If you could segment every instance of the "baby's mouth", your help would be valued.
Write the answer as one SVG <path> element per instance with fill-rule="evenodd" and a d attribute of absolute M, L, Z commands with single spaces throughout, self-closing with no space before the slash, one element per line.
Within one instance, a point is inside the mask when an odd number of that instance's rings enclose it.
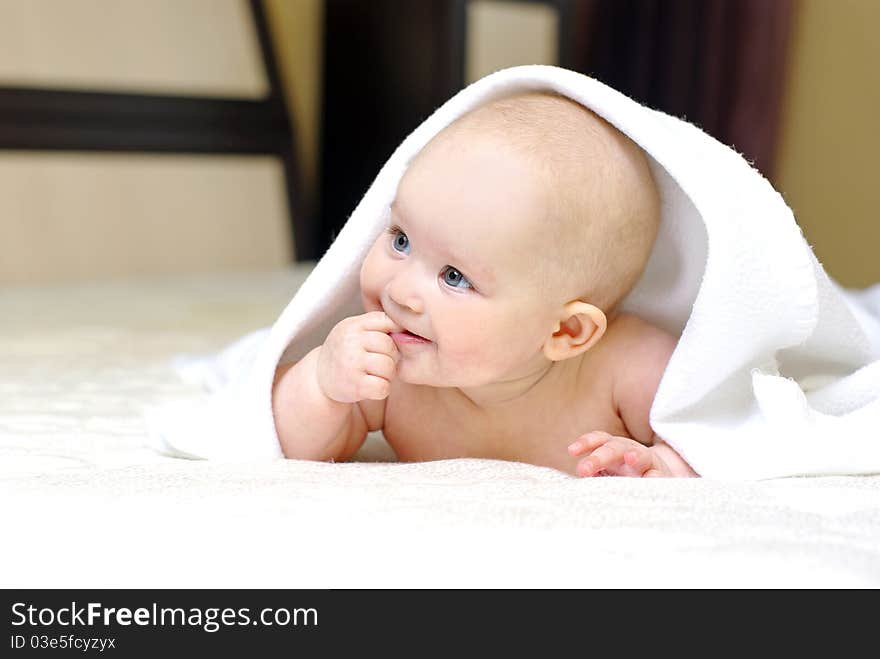
<path fill-rule="evenodd" d="M 399 345 L 425 345 L 431 343 L 430 340 L 407 330 L 399 332 L 394 332 L 390 333 L 391 338 Z"/>
<path fill-rule="evenodd" d="M 388 315 L 383 303 L 382 309 L 394 323 L 401 327 L 401 332 L 391 332 L 390 335 L 393 339 L 396 337 L 408 343 L 422 342 L 426 343 L 430 343 L 430 340 L 403 327 L 401 323 L 393 318 L 392 316 Z"/>

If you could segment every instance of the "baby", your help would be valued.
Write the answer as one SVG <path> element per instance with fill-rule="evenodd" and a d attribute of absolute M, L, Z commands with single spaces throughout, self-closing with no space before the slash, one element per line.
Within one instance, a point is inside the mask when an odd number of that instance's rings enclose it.
<path fill-rule="evenodd" d="M 687 463 L 651 430 L 648 411 L 677 339 L 662 330 L 616 308 L 641 275 L 651 251 L 659 223 L 659 197 L 644 154 L 633 142 L 580 104 L 553 93 L 529 92 L 489 103 L 460 118 L 436 136 L 414 159 L 400 182 L 392 207 L 390 225 L 372 246 L 359 272 L 364 314 L 340 320 L 321 344 L 296 363 L 278 367 L 272 395 L 277 434 L 287 458 L 346 461 L 359 449 L 369 431 L 381 430 L 401 462 L 467 457 L 511 460 L 551 467 L 580 476 L 696 476 Z"/>

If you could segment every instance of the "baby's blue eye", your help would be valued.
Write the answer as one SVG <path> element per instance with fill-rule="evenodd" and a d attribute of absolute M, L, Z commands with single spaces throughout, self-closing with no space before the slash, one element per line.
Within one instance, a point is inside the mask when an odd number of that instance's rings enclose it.
<path fill-rule="evenodd" d="M 394 250 L 404 254 L 409 253 L 409 241 L 407 236 L 401 230 L 396 230 L 392 232 L 392 245 Z"/>
<path fill-rule="evenodd" d="M 440 274 L 445 284 L 453 288 L 462 289 L 472 289 L 473 287 L 467 278 L 459 271 L 451 266 L 446 265 L 442 270 Z M 386 230 L 391 237 L 392 250 L 404 255 L 409 253 L 411 248 L 409 240 L 407 236 L 399 226 L 393 225 Z"/>
<path fill-rule="evenodd" d="M 450 266 L 446 266 L 441 274 L 443 278 L 444 283 L 454 288 L 472 288 L 471 284 L 461 272 Z"/>

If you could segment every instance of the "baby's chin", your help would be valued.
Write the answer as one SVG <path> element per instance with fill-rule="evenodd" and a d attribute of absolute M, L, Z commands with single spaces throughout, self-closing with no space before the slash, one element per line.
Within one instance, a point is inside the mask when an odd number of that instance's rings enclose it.
<path fill-rule="evenodd" d="M 410 359 L 403 355 L 398 363 L 396 377 L 402 382 L 410 385 L 433 386 L 445 386 L 438 383 L 436 377 L 432 377 Z"/>
<path fill-rule="evenodd" d="M 412 385 L 439 387 L 443 387 L 456 386 L 450 382 L 450 378 L 444 377 L 422 359 L 418 356 L 402 354 L 397 366 L 397 378 L 402 382 Z"/>
<path fill-rule="evenodd" d="M 460 374 L 456 375 L 438 373 L 426 369 L 403 357 L 398 363 L 396 378 L 409 385 L 428 386 L 438 388 L 467 388 L 478 387 L 487 383 L 483 379 L 471 382 L 462 379 Z"/>

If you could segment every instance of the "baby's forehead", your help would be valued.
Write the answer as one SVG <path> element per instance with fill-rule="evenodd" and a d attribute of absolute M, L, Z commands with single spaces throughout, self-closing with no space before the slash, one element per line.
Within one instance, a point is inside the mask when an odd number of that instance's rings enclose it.
<path fill-rule="evenodd" d="M 535 153 L 577 151 L 587 148 L 612 150 L 621 135 L 617 129 L 583 105 L 563 95 L 548 91 L 534 91 L 519 93 L 491 101 L 461 116 L 442 131 L 435 139 L 472 139 L 476 136 L 498 137 L 510 144 Z"/>
<path fill-rule="evenodd" d="M 549 194 L 562 198 L 580 197 L 579 204 L 603 203 L 602 198 L 622 192 L 633 183 L 632 177 L 622 176 L 632 158 L 632 152 L 642 150 L 618 130 L 583 105 L 556 93 L 530 92 L 496 100 L 465 114 L 439 133 L 424 149 L 425 154 L 455 160 L 464 149 L 480 149 L 502 153 L 507 158 L 516 158 L 529 165 L 529 171 Z"/>

